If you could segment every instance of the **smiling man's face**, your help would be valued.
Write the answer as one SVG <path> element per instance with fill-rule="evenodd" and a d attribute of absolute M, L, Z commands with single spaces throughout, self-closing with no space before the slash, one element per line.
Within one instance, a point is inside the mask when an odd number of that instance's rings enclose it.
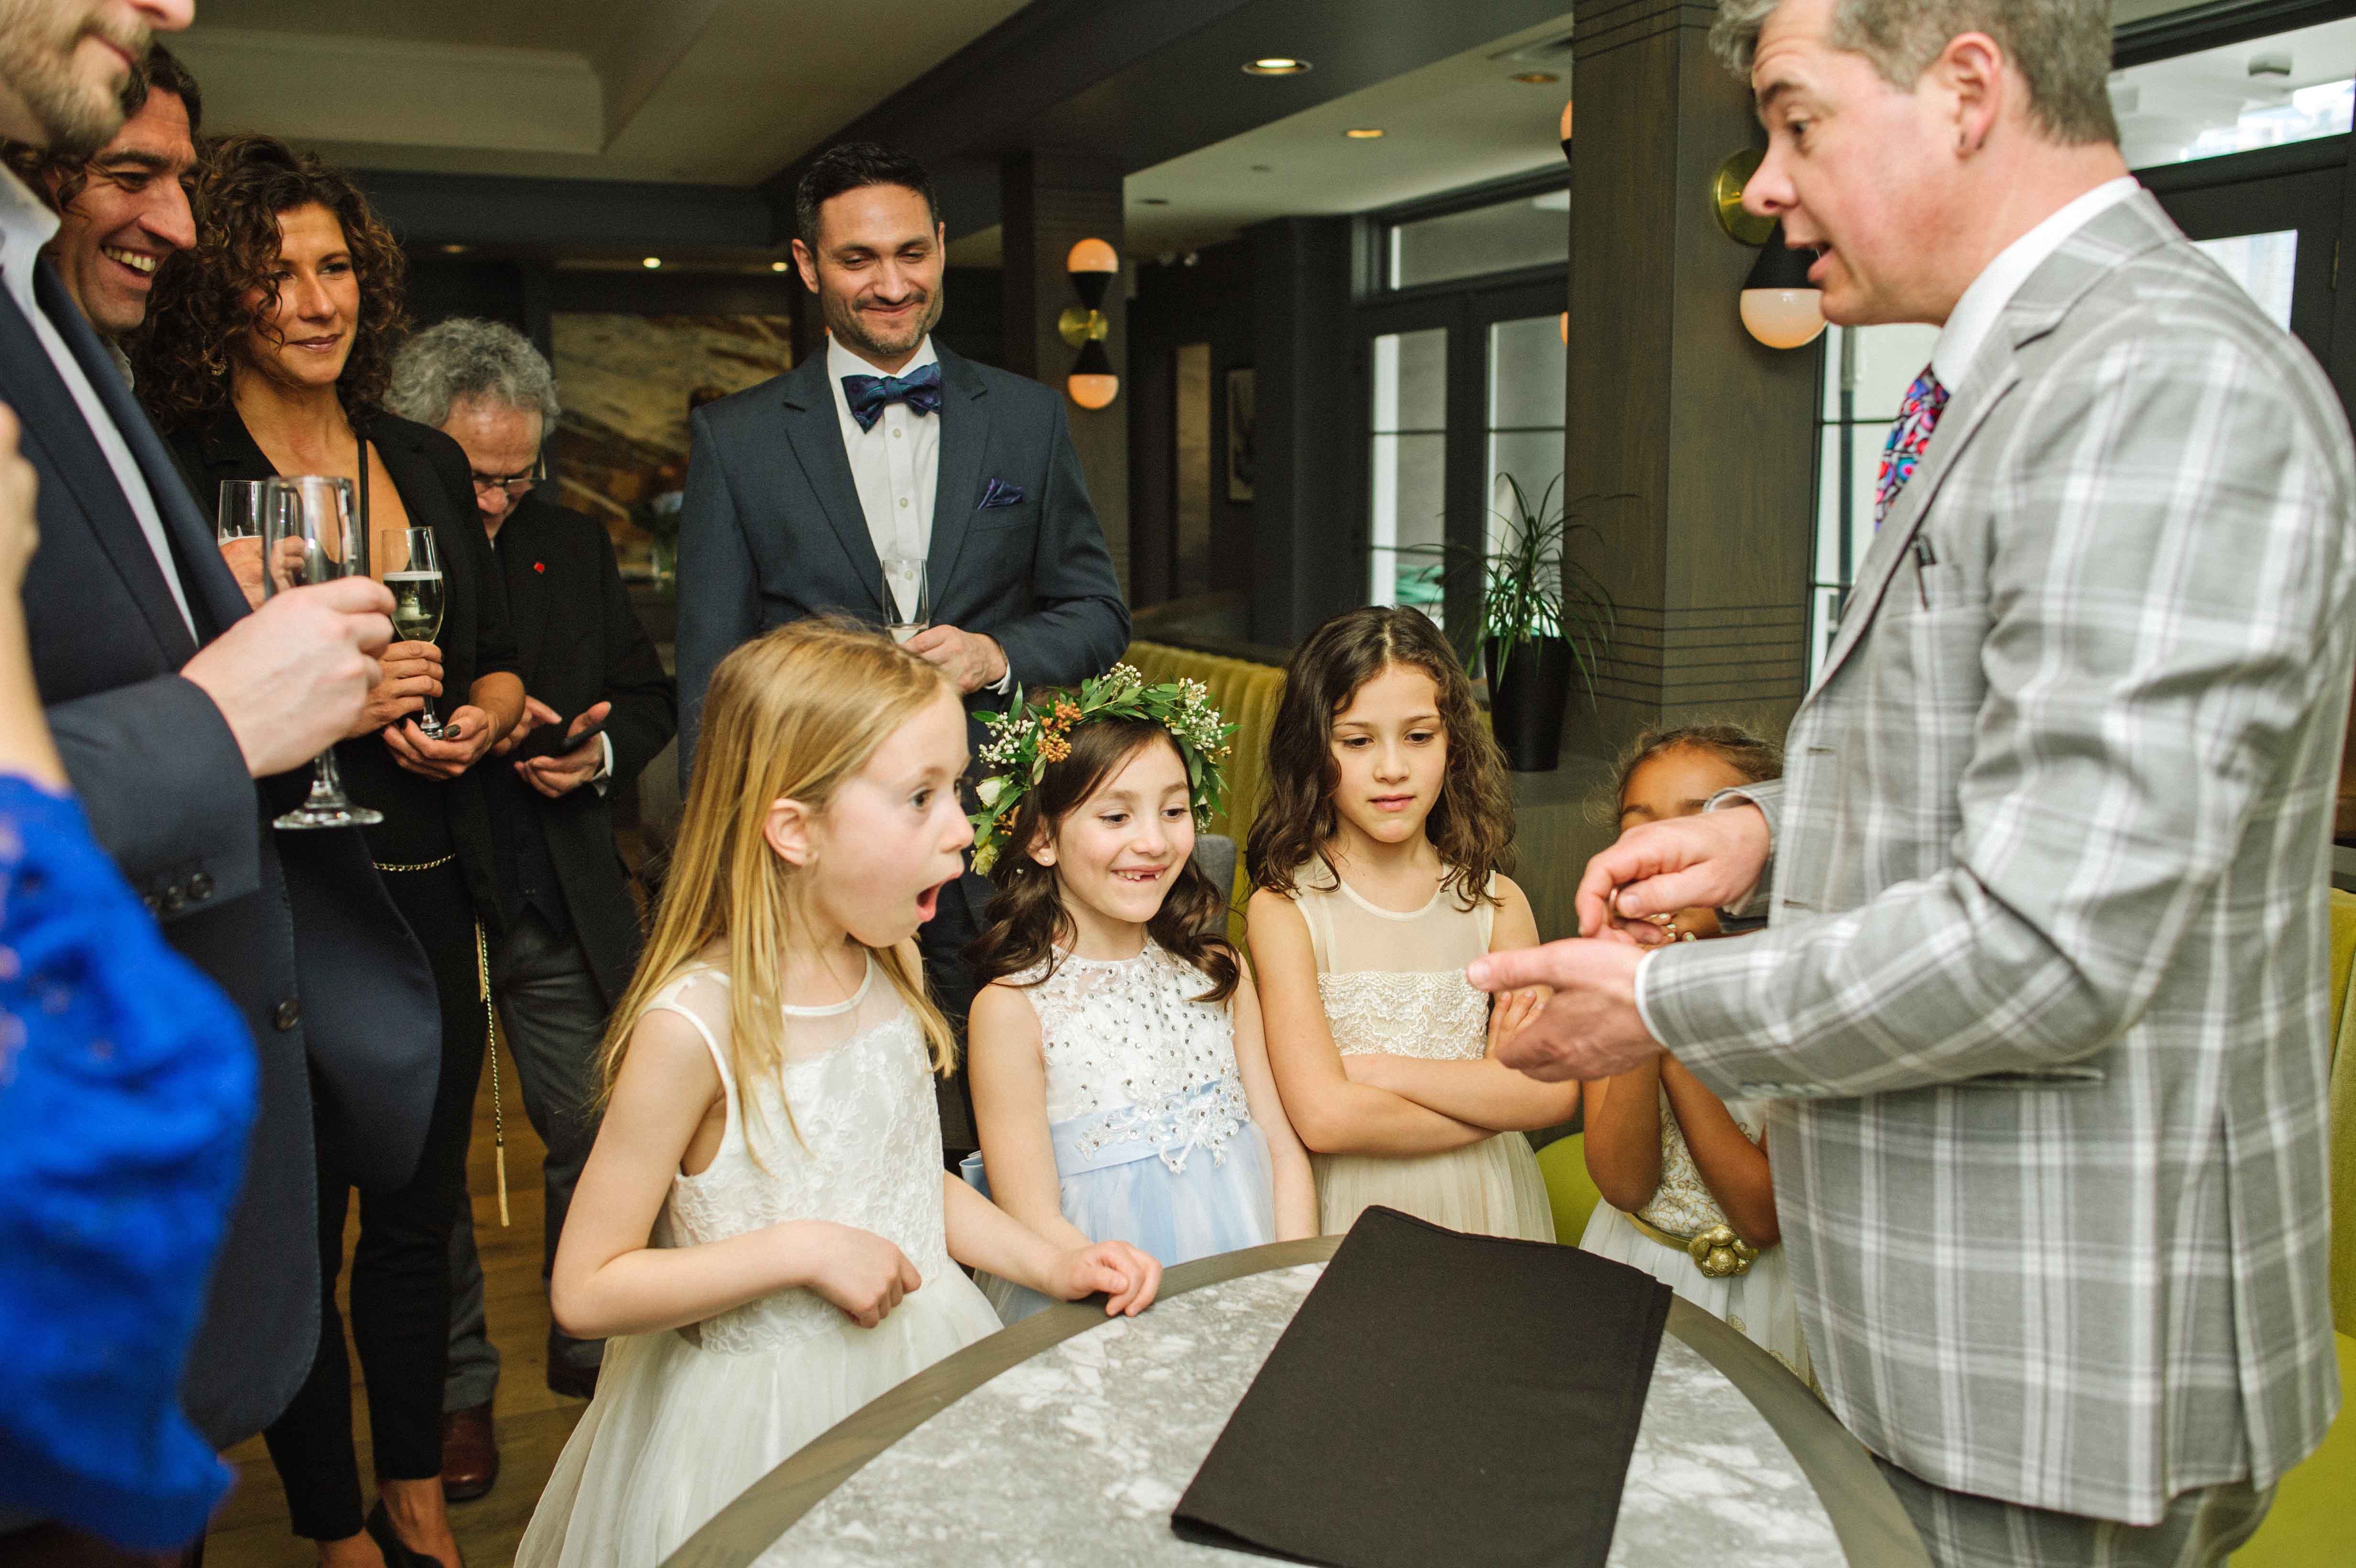
<path fill-rule="evenodd" d="M 144 107 L 85 167 L 86 182 L 63 208 L 61 227 L 49 250 L 66 288 L 102 336 L 120 337 L 144 323 L 155 270 L 172 252 L 194 243 L 195 230 L 184 182 L 195 157 L 186 105 L 176 93 L 151 90 Z"/>

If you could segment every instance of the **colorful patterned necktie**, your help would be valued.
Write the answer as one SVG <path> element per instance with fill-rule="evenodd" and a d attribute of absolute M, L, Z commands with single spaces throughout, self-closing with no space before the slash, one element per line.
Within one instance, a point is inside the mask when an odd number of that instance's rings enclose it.
<path fill-rule="evenodd" d="M 1875 528 L 1880 528 L 1901 489 L 1912 477 L 1928 444 L 1950 394 L 1928 366 L 1907 390 L 1884 449 L 1876 486 Z"/>

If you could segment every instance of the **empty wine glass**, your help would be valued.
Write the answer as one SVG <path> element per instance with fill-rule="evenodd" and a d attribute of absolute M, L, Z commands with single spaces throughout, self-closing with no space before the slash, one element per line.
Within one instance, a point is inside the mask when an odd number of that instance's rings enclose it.
<path fill-rule="evenodd" d="M 444 611 L 444 576 L 432 528 L 411 527 L 378 530 L 375 545 L 380 581 L 396 600 L 391 618 L 398 640 L 432 643 L 437 638 Z M 444 731 L 429 695 L 412 720 L 421 733 L 430 739 L 443 740 Z"/>
<path fill-rule="evenodd" d="M 926 561 L 921 556 L 895 552 L 884 558 L 883 592 L 886 612 L 885 628 L 895 642 L 904 645 L 929 625 L 929 600 Z"/>
<path fill-rule="evenodd" d="M 350 480 L 329 475 L 277 476 L 262 482 L 262 500 L 264 595 L 368 571 L 365 541 L 353 527 L 354 486 Z M 333 743 L 316 758 L 309 796 L 304 805 L 275 818 L 273 826 L 288 830 L 369 826 L 383 822 L 382 814 L 349 800 L 342 792 Z"/>
<path fill-rule="evenodd" d="M 217 517 L 217 542 L 226 543 L 233 539 L 250 538 L 259 540 L 263 532 L 262 496 L 266 481 L 252 480 L 229 480 L 220 484 Z"/>

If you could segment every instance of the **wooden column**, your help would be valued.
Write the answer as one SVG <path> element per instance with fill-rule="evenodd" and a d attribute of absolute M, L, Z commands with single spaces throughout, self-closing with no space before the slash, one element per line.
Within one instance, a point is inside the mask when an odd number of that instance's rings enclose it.
<path fill-rule="evenodd" d="M 1091 237 L 1124 250 L 1122 171 L 1116 155 L 1039 147 L 1010 155 L 1001 164 L 1004 368 L 1043 381 L 1062 396 L 1087 487 L 1125 590 L 1130 582 L 1129 507 L 1127 299 L 1128 262 L 1108 291 L 1102 307 L 1111 328 L 1104 347 L 1123 384 L 1119 397 L 1103 411 L 1087 411 L 1072 402 L 1063 388 L 1076 354 L 1057 334 L 1060 313 L 1079 303 L 1066 272 L 1067 256 L 1074 243 Z"/>
<path fill-rule="evenodd" d="M 1362 503 L 1365 416 L 1354 397 L 1350 325 L 1352 229 L 1347 219 L 1281 218 L 1257 224 L 1244 231 L 1251 257 L 1256 411 L 1250 635 L 1256 643 L 1292 647 L 1325 617 L 1364 603 L 1367 570 Z"/>
<path fill-rule="evenodd" d="M 1739 322 L 1739 291 L 1758 252 L 1727 237 L 1708 200 L 1711 174 L 1725 156 L 1761 139 L 1750 91 L 1707 48 L 1715 5 L 1672 0 L 1601 0 L 1580 13 L 1573 41 L 1577 113 L 1573 143 L 1566 495 L 1604 537 L 1592 560 L 1619 601 L 1620 639 L 1599 683 L 1600 724 L 1573 722 L 1574 743 L 1615 748 L 1644 726 L 1722 715 L 1780 738 L 1804 691 L 1822 346 L 1773 351 L 1752 341 Z"/>

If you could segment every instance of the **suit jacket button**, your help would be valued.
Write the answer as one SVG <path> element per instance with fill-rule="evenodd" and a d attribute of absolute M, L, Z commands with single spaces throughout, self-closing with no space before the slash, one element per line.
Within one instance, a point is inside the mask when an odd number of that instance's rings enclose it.
<path fill-rule="evenodd" d="M 290 997 L 278 1004 L 273 1014 L 273 1024 L 279 1032 L 291 1031 L 300 1021 L 300 1008 L 298 999 Z"/>
<path fill-rule="evenodd" d="M 189 878 L 187 884 L 187 896 L 193 901 L 201 901 L 209 897 L 214 890 L 214 882 L 208 873 L 198 871 Z"/>
<path fill-rule="evenodd" d="M 164 912 L 177 912 L 185 907 L 187 901 L 186 887 L 177 882 L 170 885 L 162 895 L 161 906 Z"/>

